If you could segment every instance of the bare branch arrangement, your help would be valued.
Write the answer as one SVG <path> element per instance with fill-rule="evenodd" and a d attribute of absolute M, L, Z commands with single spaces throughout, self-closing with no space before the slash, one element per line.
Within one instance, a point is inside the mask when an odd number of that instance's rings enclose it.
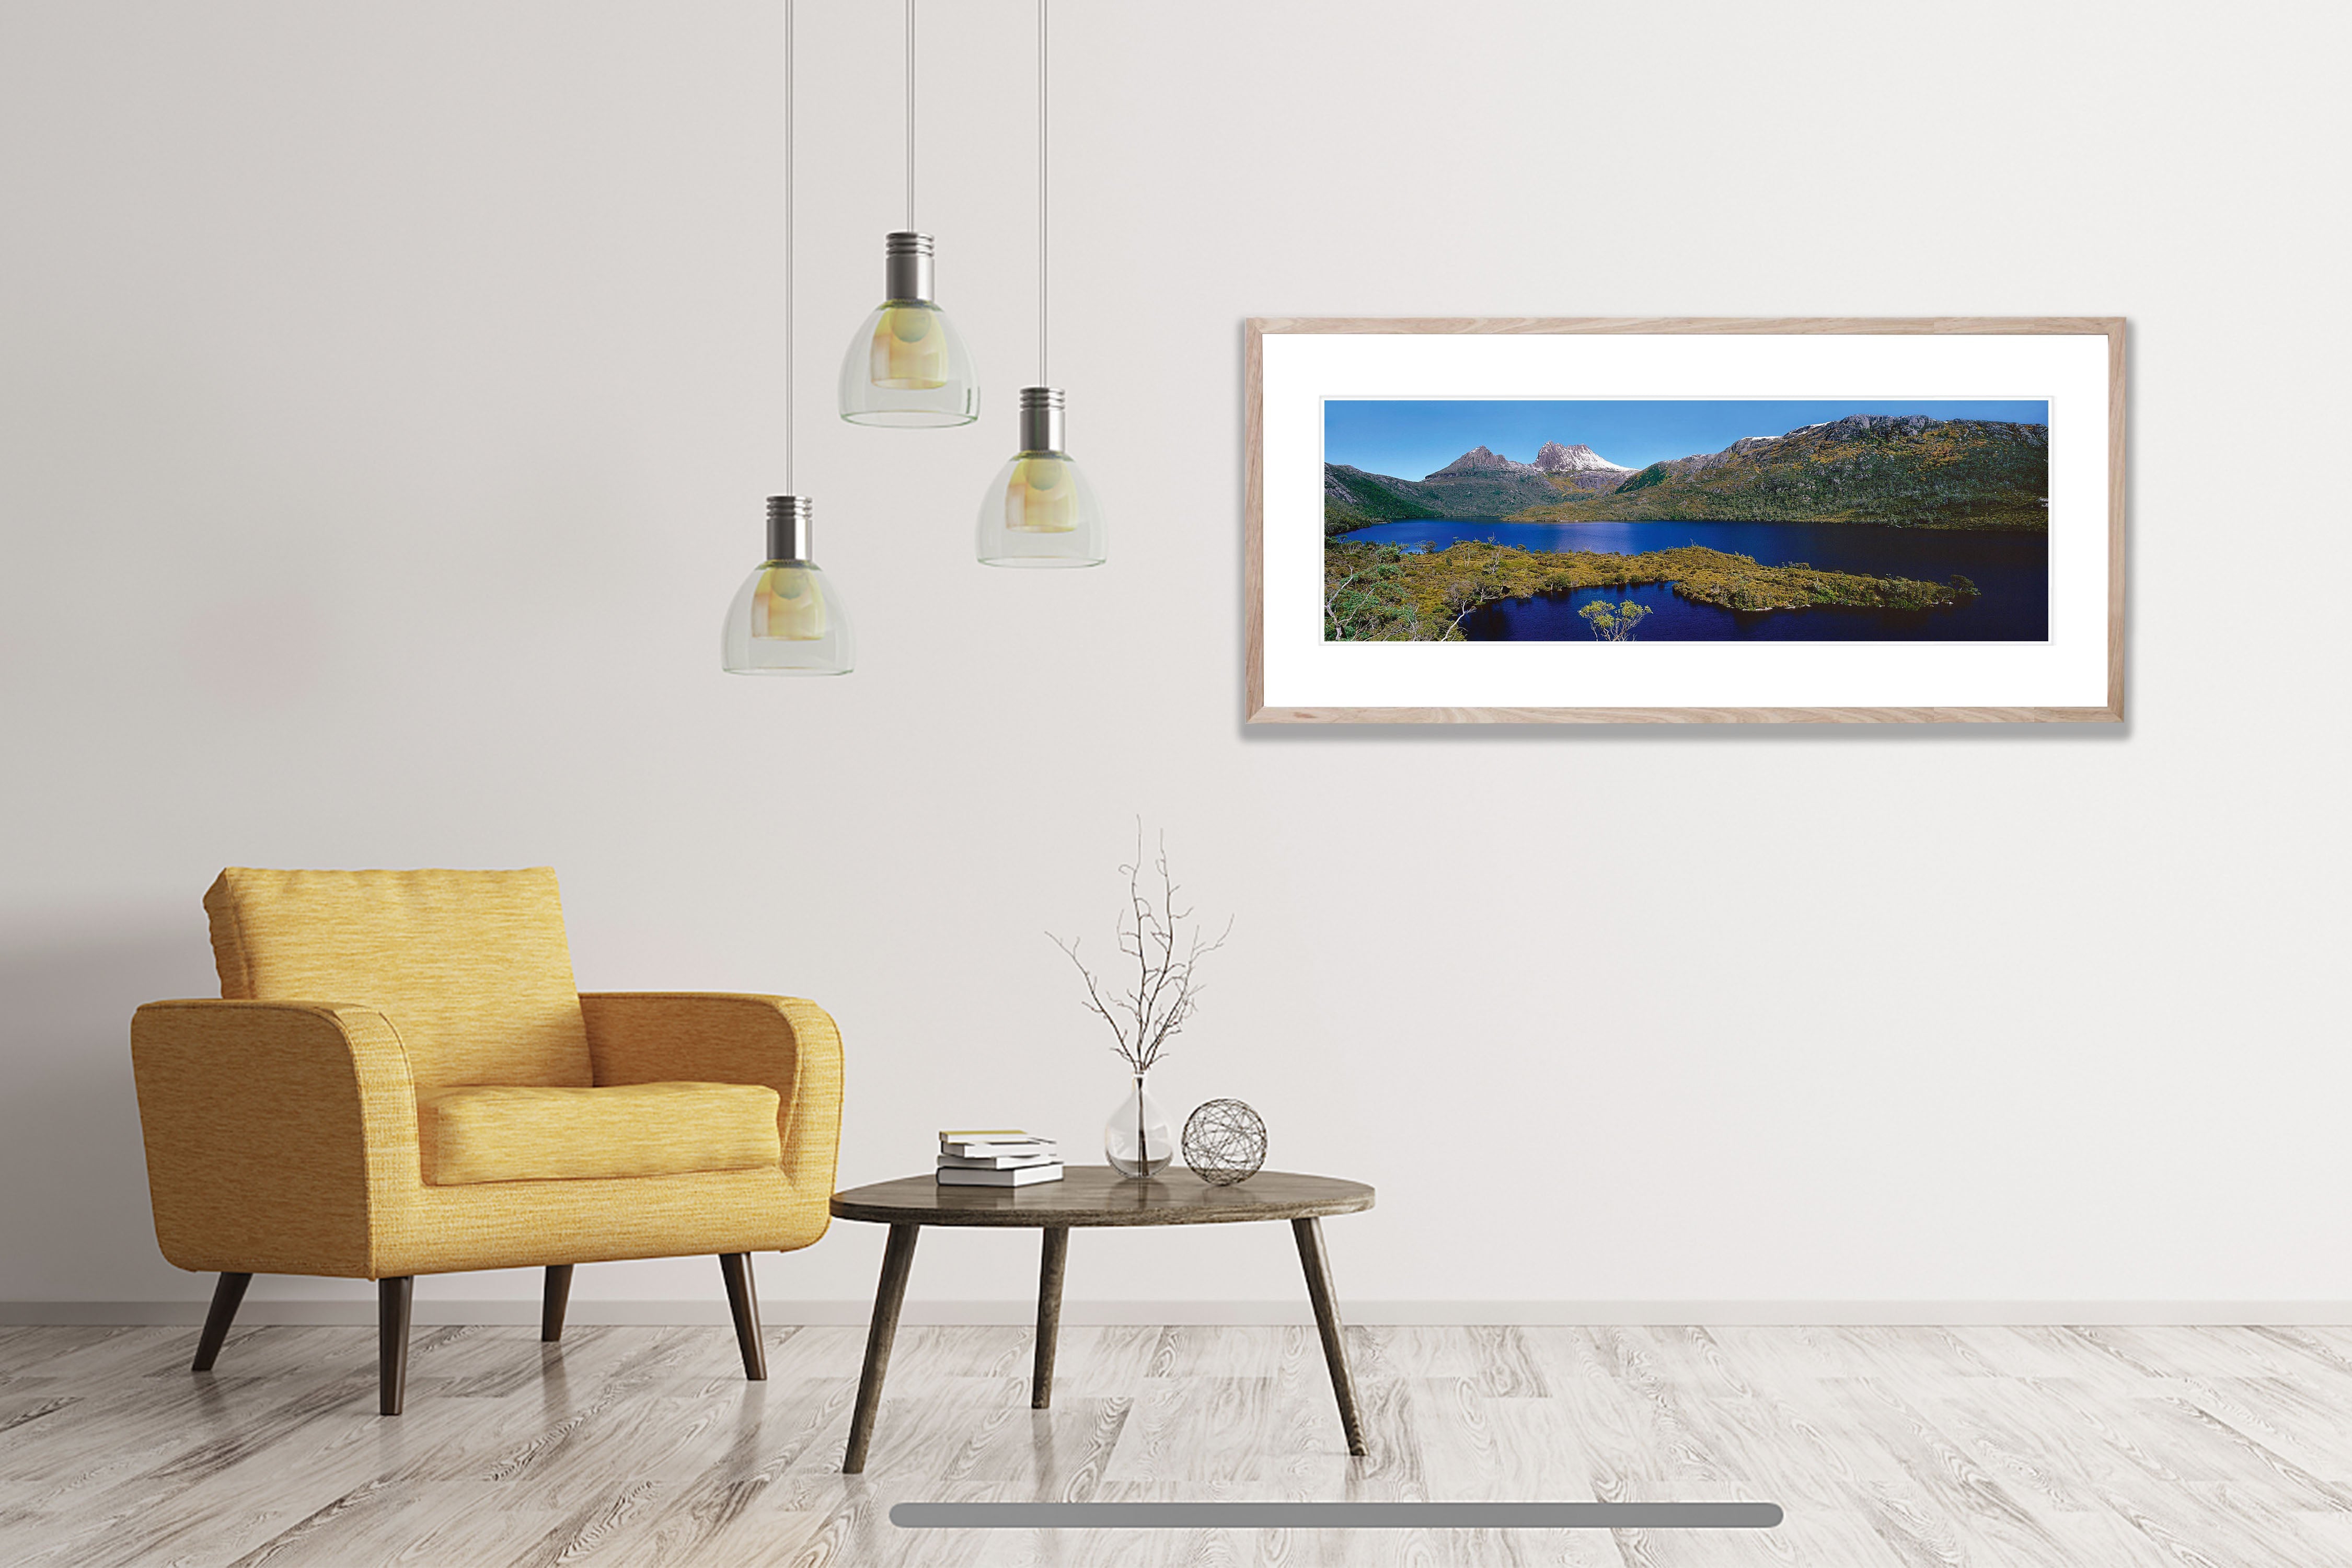
<path fill-rule="evenodd" d="M 1178 903 L 1181 889 L 1171 874 L 1162 832 L 1150 867 L 1145 864 L 1143 829 L 1139 818 L 1135 856 L 1118 868 L 1129 879 L 1128 904 L 1117 921 L 1118 951 L 1135 964 L 1135 978 L 1129 989 L 1115 996 L 1080 957 L 1078 938 L 1066 941 L 1047 933 L 1080 972 L 1088 993 L 1085 1006 L 1108 1023 L 1115 1037 L 1114 1051 L 1138 1074 L 1148 1072 L 1192 1015 L 1202 989 L 1195 975 L 1198 960 L 1223 946 L 1232 928 L 1232 919 L 1213 941 L 1196 925 L 1185 930 L 1194 912 Z"/>

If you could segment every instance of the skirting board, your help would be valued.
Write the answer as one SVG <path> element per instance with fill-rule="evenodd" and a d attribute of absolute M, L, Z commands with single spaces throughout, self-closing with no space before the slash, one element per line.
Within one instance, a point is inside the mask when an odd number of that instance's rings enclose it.
<path fill-rule="evenodd" d="M 2352 1326 L 2352 1302 L 2128 1301 L 1782 1301 L 1541 1302 L 1350 1301 L 1341 1299 L 1342 1315 L 1353 1325 L 1740 1326 L 2254 1325 Z M 1306 1301 L 1108 1301 L 1066 1303 L 1061 1321 L 1067 1325 L 1284 1325 L 1313 1322 Z M 203 1322 L 206 1302 L 187 1301 L 0 1301 L 0 1325 L 194 1325 Z M 567 1316 L 572 1323 L 644 1325 L 727 1324 L 725 1300 L 715 1290 L 709 1300 L 647 1301 L 572 1297 Z M 256 1294 L 239 1310 L 239 1325 L 278 1324 L 373 1326 L 377 1320 L 374 1294 L 355 1282 L 349 1300 L 274 1300 Z M 428 1284 L 414 1299 L 414 1321 L 422 1324 L 538 1324 L 539 1302 L 524 1299 L 433 1299 Z M 1034 1325 L 1035 1304 L 1029 1300 L 907 1301 L 900 1320 L 907 1324 Z M 761 1316 L 769 1326 L 865 1326 L 871 1315 L 870 1301 L 762 1300 Z"/>

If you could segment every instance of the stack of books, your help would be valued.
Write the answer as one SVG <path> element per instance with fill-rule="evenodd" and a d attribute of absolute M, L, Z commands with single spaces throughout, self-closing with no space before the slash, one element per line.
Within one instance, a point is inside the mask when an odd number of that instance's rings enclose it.
<path fill-rule="evenodd" d="M 1013 1187 L 1063 1179 L 1064 1169 L 1055 1141 L 1016 1130 L 986 1130 L 946 1131 L 940 1132 L 937 1179 L 941 1184 Z"/>

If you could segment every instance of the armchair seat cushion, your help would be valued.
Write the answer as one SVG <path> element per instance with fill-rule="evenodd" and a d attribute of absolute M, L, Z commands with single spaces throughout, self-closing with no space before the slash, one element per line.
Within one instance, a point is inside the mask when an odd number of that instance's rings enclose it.
<path fill-rule="evenodd" d="M 418 1095 L 421 1171 L 425 1183 L 445 1186 L 487 1183 L 656 1176 L 778 1167 L 781 1160 L 778 1092 L 768 1086 L 704 1082 L 654 1082 L 593 1088 L 471 1087 L 421 1090 Z"/>

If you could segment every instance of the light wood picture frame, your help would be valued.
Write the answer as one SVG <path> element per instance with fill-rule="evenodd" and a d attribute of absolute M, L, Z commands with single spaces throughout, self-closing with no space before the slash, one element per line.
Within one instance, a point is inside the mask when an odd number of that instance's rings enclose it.
<path fill-rule="evenodd" d="M 1957 318 L 1251 318 L 1245 324 L 1247 723 L 2119 722 L 2124 719 L 2126 331 L 2121 317 Z M 1496 419 L 1520 443 L 1559 426 L 1537 454 L 1484 442 L 1423 480 L 1333 460 L 1337 446 L 1426 463 Z M 1829 412 L 1846 403 L 1874 411 L 1766 429 L 1665 460 L 1678 435 Z M 1925 570 L 1972 550 L 2006 562 L 1992 584 Z M 1796 540 L 1864 564 L 1767 559 Z M 1598 454 L 1571 426 L 1614 428 L 1631 455 Z M 1512 506 L 1534 497 L 1528 510 L 1465 521 L 1462 506 Z M 2036 476 L 2043 486 L 2042 527 L 2025 509 Z M 1920 561 L 1918 580 L 1877 560 Z M 1633 629 L 1655 610 L 1663 639 Z M 2037 447 L 2030 410 L 2048 409 Z"/>

